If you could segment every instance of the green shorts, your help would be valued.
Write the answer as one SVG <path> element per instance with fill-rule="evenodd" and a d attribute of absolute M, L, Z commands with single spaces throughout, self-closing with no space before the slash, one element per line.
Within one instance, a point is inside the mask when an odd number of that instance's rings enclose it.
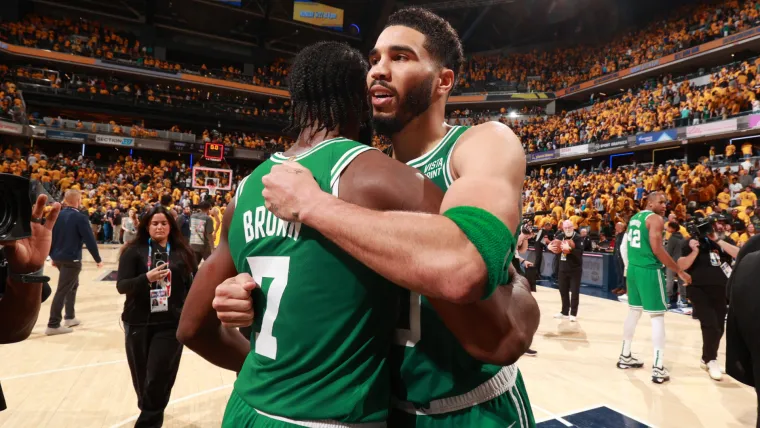
<path fill-rule="evenodd" d="M 651 313 L 665 313 L 667 310 L 667 302 L 665 285 L 666 281 L 663 269 L 658 269 L 646 268 L 629 265 L 627 269 L 628 303 L 631 308 L 643 309 L 644 312 Z"/>
<path fill-rule="evenodd" d="M 253 408 L 243 400 L 234 389 L 227 404 L 222 424 L 222 428 L 282 428 L 323 427 L 333 427 L 377 428 L 386 427 L 386 422 L 356 424 L 348 424 L 329 421 L 299 421 L 299 423 L 293 423 L 279 419 L 284 419 L 262 413 Z"/>
<path fill-rule="evenodd" d="M 260 414 L 246 403 L 234 389 L 233 390 L 226 407 L 222 424 L 222 428 L 298 428 L 298 426 L 290 423 L 269 418 Z"/>
<path fill-rule="evenodd" d="M 416 415 L 395 409 L 391 410 L 387 427 L 400 428 L 462 428 L 466 427 L 483 428 L 532 428 L 536 426 L 533 414 L 521 373 L 518 372 L 515 384 L 509 391 L 489 401 L 458 411 L 432 415 Z"/>

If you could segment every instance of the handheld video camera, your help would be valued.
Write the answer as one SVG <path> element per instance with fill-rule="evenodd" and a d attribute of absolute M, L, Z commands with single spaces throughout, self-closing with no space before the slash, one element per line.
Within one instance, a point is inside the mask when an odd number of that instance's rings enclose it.
<path fill-rule="evenodd" d="M 0 174 L 0 240 L 6 241 L 27 238 L 31 236 L 31 227 L 32 207 L 38 195 L 43 192 L 41 184 L 37 182 L 32 183 L 28 178 L 9 174 Z"/>
<path fill-rule="evenodd" d="M 703 239 L 709 234 L 713 232 L 713 225 L 718 222 L 726 222 L 732 220 L 721 213 L 715 213 L 705 217 L 701 217 L 686 223 L 684 225 L 690 235 L 697 239 Z"/>
<path fill-rule="evenodd" d="M 39 193 L 46 193 L 38 181 L 33 182 L 27 178 L 10 174 L 0 174 L 0 241 L 13 241 L 31 237 L 32 231 L 31 227 L 32 207 Z M 0 248 L 0 296 L 4 293 L 9 269 L 4 252 Z M 44 282 L 42 302 L 50 295 L 50 287 Z"/>

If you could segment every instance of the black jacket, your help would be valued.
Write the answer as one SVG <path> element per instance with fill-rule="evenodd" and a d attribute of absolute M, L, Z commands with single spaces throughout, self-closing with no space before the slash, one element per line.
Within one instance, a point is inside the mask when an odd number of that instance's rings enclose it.
<path fill-rule="evenodd" d="M 164 312 L 151 313 L 151 305 L 150 290 L 156 287 L 147 281 L 148 266 L 147 268 L 148 250 L 147 245 L 138 245 L 129 248 L 120 255 L 116 287 L 120 294 L 126 294 L 126 299 L 122 315 L 122 322 L 131 325 L 178 324 L 179 319 L 186 295 L 192 283 L 193 277 L 197 270 L 197 265 L 187 267 L 173 244 L 169 262 L 171 273 L 171 293 L 168 303 L 168 311 Z M 167 252 L 153 243 L 153 253 Z"/>
<path fill-rule="evenodd" d="M 716 286 L 725 287 L 728 281 L 728 279 L 719 264 L 726 263 L 731 264 L 732 258 L 729 254 L 724 252 L 715 242 L 706 238 L 698 239 L 700 245 L 697 250 L 698 254 L 690 267 L 685 271 L 692 276 L 692 282 L 690 286 L 695 287 L 705 287 Z M 690 239 L 683 239 L 681 243 L 681 257 L 687 257 L 693 252 L 688 243 L 694 238 Z M 718 266 L 715 266 L 712 262 L 711 253 L 715 254 Z M 724 239 L 727 243 L 735 244 L 729 238 Z"/>
<path fill-rule="evenodd" d="M 561 252 L 556 256 L 560 258 L 559 265 L 559 272 L 582 271 L 583 244 L 582 239 L 576 231 L 570 238 L 566 237 L 563 233 L 558 232 L 555 239 L 572 240 L 575 246 L 570 253 L 565 255 L 565 260 L 562 260 L 563 253 Z"/>

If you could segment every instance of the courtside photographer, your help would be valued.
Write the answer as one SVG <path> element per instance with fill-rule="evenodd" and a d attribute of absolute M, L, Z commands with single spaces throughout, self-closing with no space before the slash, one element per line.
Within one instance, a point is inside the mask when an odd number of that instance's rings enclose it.
<path fill-rule="evenodd" d="M 720 215 L 699 219 L 689 227 L 690 239 L 682 241 L 681 257 L 677 262 L 679 266 L 692 276 L 692 282 L 687 288 L 687 294 L 692 303 L 695 317 L 699 318 L 703 340 L 701 368 L 707 371 L 713 380 L 722 380 L 722 371 L 717 361 L 717 355 L 720 341 L 724 333 L 724 326 L 727 308 L 726 285 L 732 271 L 731 265 L 739 250 L 731 239 L 725 236 L 724 223 L 728 219 Z"/>
<path fill-rule="evenodd" d="M 29 337 L 36 322 L 42 302 L 50 295 L 49 278 L 43 276 L 44 263 L 50 251 L 53 228 L 60 212 L 61 207 L 59 203 L 54 203 L 46 215 L 44 210 L 49 198 L 46 194 L 35 195 L 44 192 L 38 182 L 32 185 L 28 179 L 18 176 L 0 174 L 0 244 L 3 248 L 0 252 L 0 327 L 0 344 L 8 344 L 22 341 Z M 0 412 L 7 407 L 0 387 Z M 36 199 L 34 205 L 30 202 Z"/>

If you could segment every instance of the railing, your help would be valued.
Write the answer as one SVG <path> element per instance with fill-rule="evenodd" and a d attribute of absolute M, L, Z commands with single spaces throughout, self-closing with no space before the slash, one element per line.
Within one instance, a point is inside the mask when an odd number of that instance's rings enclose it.
<path fill-rule="evenodd" d="M 88 132 L 105 133 L 114 134 L 114 126 L 106 123 L 88 122 L 81 122 L 83 128 L 77 128 L 78 121 L 65 119 L 59 119 L 50 117 L 46 117 L 42 119 L 46 126 L 53 128 L 60 128 L 65 129 L 80 130 Z M 154 130 L 146 129 L 146 131 L 156 131 L 158 136 L 152 137 L 147 137 L 138 135 L 138 137 L 147 139 L 152 138 L 167 140 L 190 142 L 195 142 L 197 139 L 194 134 L 173 132 L 164 130 Z M 122 131 L 119 135 L 131 136 L 132 126 L 118 126 Z M 57 127 L 55 124 L 57 120 Z"/>

